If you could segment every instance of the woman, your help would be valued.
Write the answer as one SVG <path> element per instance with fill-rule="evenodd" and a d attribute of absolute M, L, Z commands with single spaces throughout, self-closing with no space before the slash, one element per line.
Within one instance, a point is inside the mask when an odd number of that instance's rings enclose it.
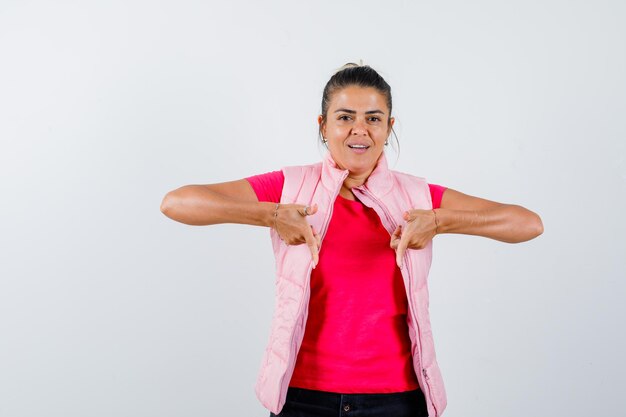
<path fill-rule="evenodd" d="M 276 306 L 271 332 L 256 386 L 256 395 L 272 416 L 290 417 L 325 416 L 440 416 L 448 403 L 437 363 L 428 312 L 427 279 L 431 261 L 432 238 L 439 233 L 458 233 L 482 236 L 510 243 L 528 241 L 544 232 L 540 216 L 518 205 L 503 204 L 467 195 L 449 188 L 426 183 L 425 179 L 387 169 L 385 151 L 393 126 L 391 89 L 382 77 L 369 66 L 347 64 L 332 76 L 323 91 L 322 110 L 318 118 L 320 136 L 328 151 L 321 163 L 288 168 L 227 183 L 185 186 L 166 194 L 161 207 L 162 213 L 177 221 L 193 225 L 239 223 L 269 227 L 277 263 Z"/>

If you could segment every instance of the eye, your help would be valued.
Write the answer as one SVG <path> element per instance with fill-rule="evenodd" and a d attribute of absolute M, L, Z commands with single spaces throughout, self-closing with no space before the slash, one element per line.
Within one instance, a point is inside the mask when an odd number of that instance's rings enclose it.
<path fill-rule="evenodd" d="M 341 115 L 337 118 L 340 120 L 349 120 L 350 118 L 350 116 L 348 115 Z"/>
<path fill-rule="evenodd" d="M 373 116 L 369 118 L 371 119 L 369 120 L 374 121 L 380 121 L 380 118 L 375 116 Z"/>

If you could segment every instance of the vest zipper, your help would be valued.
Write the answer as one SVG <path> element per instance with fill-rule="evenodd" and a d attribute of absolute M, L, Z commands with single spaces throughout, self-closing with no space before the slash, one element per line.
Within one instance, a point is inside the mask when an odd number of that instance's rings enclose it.
<path fill-rule="evenodd" d="M 408 278 L 409 286 L 408 290 L 409 296 L 409 309 L 416 327 L 418 336 L 418 343 L 416 343 L 421 371 L 424 377 L 425 383 L 427 384 L 432 406 L 435 410 L 435 417 L 439 415 L 433 396 L 431 386 L 429 381 L 429 377 L 426 372 L 425 368 L 422 367 L 421 340 L 421 336 L 419 324 L 416 317 L 411 300 L 413 295 L 412 289 L 411 268 L 409 267 L 410 259 L 406 251 L 403 258 L 405 268 L 402 268 L 401 273 L 406 273 Z M 355 189 L 365 194 L 379 206 L 383 212 L 387 222 L 391 226 L 391 230 L 387 229 L 391 236 L 397 225 L 383 204 L 368 190 L 363 186 L 355 187 Z"/>
<path fill-rule="evenodd" d="M 334 204 L 337 197 L 339 193 L 344 181 L 348 174 L 348 171 L 345 171 L 342 175 L 341 180 L 338 187 L 336 187 L 330 206 L 328 215 L 325 221 L 323 230 L 321 231 L 320 238 L 320 245 L 322 244 L 330 222 L 332 215 Z"/>
<path fill-rule="evenodd" d="M 283 391 L 284 384 L 286 376 L 289 375 L 290 380 L 293 373 L 297 359 L 297 347 L 295 342 L 294 333 L 296 332 L 292 332 L 291 337 L 291 351 L 288 356 L 290 360 L 287 371 L 281 378 L 279 386 L 279 391 L 281 395 L 281 399 L 285 398 L 288 387 Z M 328 214 L 325 219 L 320 236 L 320 248 L 326 233 L 331 219 L 334 205 L 334 203 L 340 191 L 342 185 L 349 172 L 345 171 L 342 175 L 341 180 L 336 188 L 332 198 Z M 308 301 L 310 290 L 310 280 L 312 269 L 312 263 L 308 269 L 305 287 L 305 293 L 299 308 L 297 317 L 300 317 L 304 303 L 304 299 Z M 303 336 L 305 329 L 305 323 L 303 323 Z"/>
<path fill-rule="evenodd" d="M 280 381 L 279 388 L 281 399 L 285 399 L 288 388 L 288 383 L 285 389 L 285 384 L 284 384 L 287 374 L 291 380 L 295 367 L 297 359 L 297 348 L 295 338 L 294 336 L 295 332 L 292 332 L 291 336 L 290 351 L 288 356 L 289 360 L 287 371 L 283 375 Z M 308 296 L 309 289 L 305 287 L 305 296 L 303 297 L 303 301 L 299 307 L 299 311 L 298 316 L 301 316 L 302 307 L 304 304 L 304 300 L 307 300 Z M 307 274 L 307 286 L 309 286 L 311 272 L 312 270 L 312 265 L 310 265 Z M 303 333 L 304 335 L 305 324 L 303 322 Z"/>

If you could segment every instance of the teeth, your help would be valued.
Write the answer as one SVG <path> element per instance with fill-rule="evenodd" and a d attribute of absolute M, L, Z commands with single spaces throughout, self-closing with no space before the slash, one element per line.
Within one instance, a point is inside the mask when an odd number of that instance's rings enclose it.
<path fill-rule="evenodd" d="M 365 149 L 369 147 L 370 146 L 362 145 L 347 145 L 352 148 Z"/>

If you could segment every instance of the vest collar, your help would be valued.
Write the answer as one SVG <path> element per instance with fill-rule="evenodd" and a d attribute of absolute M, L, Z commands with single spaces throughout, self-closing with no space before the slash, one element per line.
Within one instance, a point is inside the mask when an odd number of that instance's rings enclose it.
<path fill-rule="evenodd" d="M 364 187 L 376 195 L 382 197 L 390 191 L 393 185 L 393 180 L 392 173 L 388 168 L 386 157 L 384 151 L 380 157 L 375 168 L 366 180 Z M 340 169 L 328 151 L 323 158 L 322 165 L 321 179 L 323 186 L 329 190 L 335 190 L 347 175 L 349 171 Z M 362 186 L 355 188 L 362 188 Z"/>

